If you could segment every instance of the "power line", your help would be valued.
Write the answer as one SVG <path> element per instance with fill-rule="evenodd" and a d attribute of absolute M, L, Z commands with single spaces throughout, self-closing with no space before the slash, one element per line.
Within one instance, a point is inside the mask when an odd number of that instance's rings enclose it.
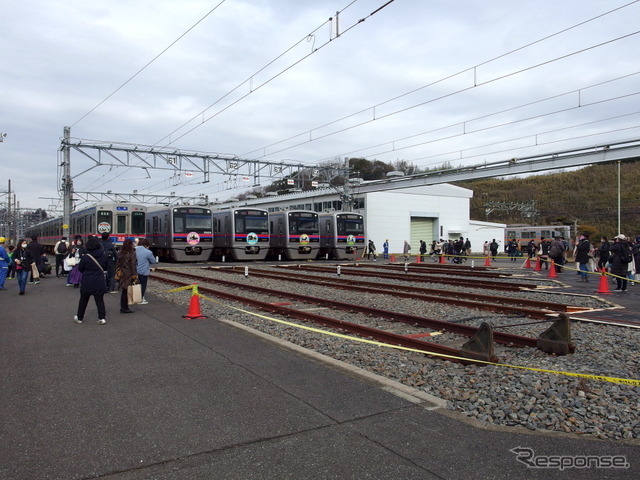
<path fill-rule="evenodd" d="M 170 145 L 185 136 L 238 103 L 261 88 L 282 75 L 325 47 L 335 39 L 331 38 L 316 48 L 314 44 L 314 47 L 311 51 L 282 70 L 255 87 L 252 84 L 250 91 L 217 112 L 205 119 L 203 118 L 200 123 L 185 132 L 165 145 L 165 147 Z M 153 144 L 157 145 L 199 117 L 204 115 L 206 111 L 214 106 L 234 92 L 242 86 L 252 81 L 253 78 L 304 41 L 308 41 L 321 28 L 331 21 L 333 17 L 330 18 L 264 66 L 210 105 L 177 128 Z M 389 0 L 365 17 L 358 20 L 343 31 L 336 34 L 336 38 L 344 35 L 395 1 L 396 0 Z M 336 14 L 341 13 L 355 3 L 355 0 Z"/>
<path fill-rule="evenodd" d="M 207 13 L 174 41 L 140 69 L 133 75 L 118 87 L 79 119 L 70 126 L 73 127 L 97 109 L 141 73 L 161 56 L 165 53 L 192 30 L 203 21 L 220 6 L 227 0 L 221 0 L 216 6 Z"/>
<path fill-rule="evenodd" d="M 556 61 L 606 44 L 626 37 L 622 37 L 600 44 L 536 65 L 479 84 L 475 83 L 472 87 L 465 88 L 440 97 L 399 110 L 380 117 L 375 117 L 375 112 L 377 108 L 415 93 L 429 87 L 434 86 L 469 72 L 474 72 L 480 67 L 537 44 L 604 17 L 617 11 L 639 2 L 640 0 L 636 0 L 629 3 L 596 16 L 517 48 L 435 81 L 351 114 L 342 117 L 314 128 L 242 154 L 245 157 L 303 136 L 310 138 L 314 131 L 322 129 L 367 112 L 373 112 L 374 118 L 315 138 L 269 153 L 271 155 L 336 134 L 370 123 L 374 121 L 407 111 L 444 98 L 470 90 L 478 86 L 483 85 Z M 266 153 L 256 158 L 266 157 Z M 639 33 L 635 31 L 632 35 Z"/>

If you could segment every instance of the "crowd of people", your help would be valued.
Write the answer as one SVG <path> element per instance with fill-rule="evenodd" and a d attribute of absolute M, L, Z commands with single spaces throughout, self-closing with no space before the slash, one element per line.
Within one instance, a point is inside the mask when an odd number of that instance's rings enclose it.
<path fill-rule="evenodd" d="M 99 236 L 89 236 L 85 244 L 81 236 L 75 236 L 71 242 L 64 236 L 54 245 L 55 264 L 55 278 L 66 278 L 66 286 L 79 289 L 80 298 L 74 319 L 75 323 L 82 323 L 91 297 L 93 297 L 96 305 L 99 324 L 106 325 L 106 310 L 103 296 L 108 293 L 120 294 L 120 314 L 134 313 L 130 308 L 130 287 L 139 284 L 141 297 L 137 304 L 148 304 L 145 295 L 148 279 L 153 265 L 158 263 L 150 250 L 150 243 L 147 239 L 125 240 L 120 250 L 117 251 L 107 232 Z M 17 279 L 18 295 L 25 295 L 28 285 L 38 285 L 42 278 L 54 275 L 53 270 L 43 247 L 34 235 L 30 240 L 20 239 L 15 246 L 5 246 L 6 239 L 0 236 L 0 291 L 5 291 L 5 279 Z"/>
<path fill-rule="evenodd" d="M 527 251 L 530 258 L 539 257 L 546 270 L 552 263 L 557 273 L 562 273 L 564 267 L 572 257 L 576 267 L 575 269 L 580 281 L 589 282 L 589 272 L 609 272 L 616 282 L 615 291 L 625 292 L 630 285 L 635 284 L 640 278 L 640 235 L 636 236 L 634 241 L 622 234 L 615 236 L 611 241 L 605 236 L 601 236 L 599 244 L 590 240 L 590 232 L 583 232 L 576 240 L 572 250 L 564 237 L 556 237 L 549 239 L 542 238 L 538 244 L 532 239 L 527 246 Z"/>

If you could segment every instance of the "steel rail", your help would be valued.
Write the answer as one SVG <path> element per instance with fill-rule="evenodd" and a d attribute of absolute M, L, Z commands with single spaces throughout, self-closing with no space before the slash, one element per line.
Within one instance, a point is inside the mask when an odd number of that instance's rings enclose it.
<path fill-rule="evenodd" d="M 420 275 L 410 274 L 398 274 L 379 272 L 366 272 L 358 271 L 354 268 L 345 267 L 341 269 L 342 273 L 354 276 L 388 278 L 403 281 L 424 282 L 439 283 L 451 285 L 461 286 L 469 288 L 488 288 L 496 290 L 515 291 L 526 289 L 537 289 L 535 284 L 496 282 L 468 279 L 462 280 L 444 278 L 440 275 L 435 275 L 424 274 Z M 314 267 L 299 265 L 294 267 L 277 265 L 277 268 L 296 268 L 300 270 L 327 272 L 334 273 L 337 269 L 325 267 Z"/>
<path fill-rule="evenodd" d="M 473 308 L 510 313 L 520 313 L 533 318 L 548 318 L 548 314 L 555 312 L 569 312 L 568 305 L 542 301 L 500 296 L 502 297 L 473 293 L 463 293 L 464 298 L 451 298 L 451 292 L 447 292 L 437 289 L 390 284 L 383 285 L 379 283 L 359 280 L 349 280 L 336 278 L 326 279 L 288 272 L 285 276 L 272 272 L 267 272 L 253 268 L 250 272 L 252 276 L 290 281 L 301 280 L 309 284 L 351 290 L 356 290 L 370 293 L 390 295 L 413 299 L 468 306 Z M 244 267 L 221 268 L 215 267 L 207 267 L 207 269 L 226 273 L 239 275 L 243 274 Z M 518 305 L 526 308 L 513 308 L 506 305 Z M 539 309 L 533 310 L 525 307 L 531 307 Z M 477 303 L 471 300 L 479 300 Z"/>
<path fill-rule="evenodd" d="M 454 348 L 380 330 L 344 321 L 323 316 L 310 312 L 306 312 L 247 298 L 241 296 L 219 291 L 198 285 L 198 290 L 213 296 L 251 306 L 260 310 L 306 321 L 313 321 L 323 326 L 349 332 L 367 338 L 373 338 L 383 343 L 401 346 L 422 351 L 426 353 L 434 353 L 448 356 L 449 361 L 465 364 L 478 363 L 473 360 L 494 362 L 498 364 L 499 360 L 496 356 L 490 356 L 475 352 L 459 350 Z M 152 275 L 153 279 L 174 285 L 187 286 L 191 284 L 172 279 Z M 197 276 L 168 270 L 156 269 L 156 272 L 192 277 Z M 207 279 L 213 283 L 216 279 Z"/>
<path fill-rule="evenodd" d="M 228 281 L 181 272 L 156 269 L 156 272 L 160 271 L 207 282 L 222 284 L 229 287 L 254 291 L 262 294 L 287 298 L 307 303 L 324 306 L 328 306 L 347 311 L 365 313 L 377 317 L 421 327 L 437 330 L 443 330 L 465 336 L 472 337 L 476 335 L 479 329 L 475 327 L 412 315 L 343 302 L 306 296 L 294 293 Z M 503 332 L 493 332 L 495 342 L 507 345 L 523 347 L 537 347 L 537 339 Z"/>

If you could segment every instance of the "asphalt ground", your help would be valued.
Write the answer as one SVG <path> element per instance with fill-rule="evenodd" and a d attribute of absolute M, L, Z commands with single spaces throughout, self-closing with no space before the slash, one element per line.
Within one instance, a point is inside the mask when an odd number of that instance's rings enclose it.
<path fill-rule="evenodd" d="M 80 292 L 64 286 L 65 280 L 48 277 L 38 285 L 28 285 L 26 295 L 19 296 L 15 280 L 6 280 L 6 291 L 0 292 L 0 413 L 0 479 L 392 479 L 457 479 L 640 478 L 640 443 L 618 442 L 558 434 L 544 434 L 516 428 L 487 428 L 440 407 L 438 401 L 418 391 L 237 326 L 217 318 L 185 320 L 183 308 L 150 296 L 148 305 L 134 306 L 135 314 L 119 314 L 119 295 L 106 295 L 107 325 L 98 325 L 96 307 L 91 301 L 83 325 L 72 323 Z M 637 292 L 626 295 L 625 301 L 638 301 L 639 287 Z M 576 284 L 568 288 L 594 289 L 592 284 Z"/>

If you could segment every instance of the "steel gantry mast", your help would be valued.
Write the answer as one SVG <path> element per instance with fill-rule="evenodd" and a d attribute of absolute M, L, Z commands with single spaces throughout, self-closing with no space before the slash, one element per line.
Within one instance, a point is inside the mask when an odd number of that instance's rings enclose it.
<path fill-rule="evenodd" d="M 171 203 L 191 201 L 202 204 L 208 202 L 208 195 L 201 195 L 196 197 L 168 195 L 146 195 L 137 193 L 89 192 L 78 192 L 73 189 L 73 179 L 97 167 L 116 167 L 139 168 L 146 170 L 166 170 L 189 175 L 198 174 L 202 179 L 200 183 L 208 183 L 212 174 L 238 178 L 247 182 L 247 187 L 255 187 L 260 185 L 262 180 L 297 176 L 303 171 L 310 169 L 325 181 L 340 175 L 348 178 L 349 168 L 338 165 L 329 166 L 307 165 L 299 162 L 285 161 L 272 162 L 261 160 L 244 159 L 232 154 L 207 153 L 190 151 L 174 148 L 88 140 L 72 139 L 70 135 L 70 127 L 65 127 L 60 149 L 63 153 L 61 192 L 64 201 L 63 224 L 68 225 L 75 196 L 84 195 L 83 200 L 88 201 L 110 200 L 115 201 L 135 201 L 141 203 Z M 70 168 L 71 150 L 94 162 L 91 166 L 72 176 Z"/>

